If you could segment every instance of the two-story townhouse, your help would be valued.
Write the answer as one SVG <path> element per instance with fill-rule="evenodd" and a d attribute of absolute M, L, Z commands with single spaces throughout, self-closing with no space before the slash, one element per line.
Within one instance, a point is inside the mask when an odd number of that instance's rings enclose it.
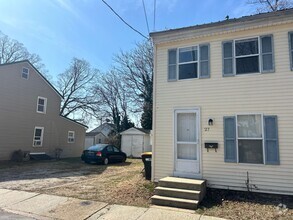
<path fill-rule="evenodd" d="M 249 187 L 252 191 L 293 195 L 293 59 L 293 9 L 249 16 L 207 24 L 151 33 L 154 45 L 154 68 L 153 141 L 152 180 L 157 181 L 167 176 L 201 179 L 206 180 L 209 187 L 226 189 L 245 190 Z"/>
<path fill-rule="evenodd" d="M 84 146 L 86 126 L 74 121 L 60 115 L 60 107 L 62 96 L 43 76 L 28 60 L 18 62 L 0 65 L 0 160 L 9 160 L 13 152 L 19 149 L 33 153 L 45 153 L 51 156 L 55 156 L 55 149 L 60 148 L 63 150 L 60 157 L 73 157 L 80 156 Z"/>

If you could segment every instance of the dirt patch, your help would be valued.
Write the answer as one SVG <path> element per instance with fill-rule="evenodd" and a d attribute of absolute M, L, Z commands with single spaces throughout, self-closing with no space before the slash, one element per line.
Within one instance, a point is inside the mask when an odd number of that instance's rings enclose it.
<path fill-rule="evenodd" d="M 143 168 L 143 164 L 140 159 L 128 159 L 126 163 L 120 164 L 111 164 L 107 166 L 101 165 L 93 165 L 85 164 L 78 159 L 66 159 L 68 160 L 37 162 L 15 163 L 10 162 L 0 163 L 0 188 L 12 189 L 43 193 L 104 202 L 112 204 L 118 204 L 139 206 L 146 207 L 150 206 L 150 198 L 153 194 L 155 185 L 149 181 L 145 180 L 141 173 Z M 196 213 L 236 220 L 259 219 L 267 220 L 274 219 L 282 219 L 286 220 L 293 219 L 293 196 L 282 196 L 241 192 L 224 190 L 208 189 L 206 196 Z"/>
<path fill-rule="evenodd" d="M 215 216 L 230 219 L 245 220 L 249 219 L 262 220 L 278 219 L 282 219 L 286 220 L 293 219 L 293 197 L 291 196 L 272 195 L 257 193 L 252 193 L 213 189 L 208 189 L 206 196 L 202 202 L 199 208 L 196 212 L 202 214 L 210 216 Z"/>
<path fill-rule="evenodd" d="M 154 185 L 149 181 L 145 180 L 141 173 L 143 166 L 141 159 L 128 159 L 126 163 L 120 164 L 111 164 L 107 166 L 92 164 L 85 164 L 78 159 L 71 159 L 69 160 L 52 161 L 42 162 L 31 162 L 19 164 L 14 163 L 0 164 L 0 169 L 1 173 L 0 180 L 0 188 L 22 190 L 63 196 L 67 196 L 76 198 L 100 201 L 110 203 L 149 207 L 150 199 L 153 193 Z"/>

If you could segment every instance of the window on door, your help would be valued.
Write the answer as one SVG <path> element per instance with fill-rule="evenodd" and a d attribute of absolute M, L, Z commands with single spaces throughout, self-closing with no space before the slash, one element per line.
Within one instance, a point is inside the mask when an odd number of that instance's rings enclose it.
<path fill-rule="evenodd" d="M 194 160 L 198 159 L 197 158 L 197 145 L 196 147 L 197 142 L 196 121 L 196 113 L 177 113 L 177 159 Z"/>
<path fill-rule="evenodd" d="M 41 147 L 43 143 L 44 127 L 35 127 L 34 131 L 33 146 L 36 147 Z"/>

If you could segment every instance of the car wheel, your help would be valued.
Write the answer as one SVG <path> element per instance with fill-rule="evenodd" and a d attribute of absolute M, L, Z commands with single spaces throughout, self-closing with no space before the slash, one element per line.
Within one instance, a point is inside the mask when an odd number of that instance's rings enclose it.
<path fill-rule="evenodd" d="M 125 163 L 126 161 L 126 157 L 123 157 L 122 159 L 122 163 Z"/>
<path fill-rule="evenodd" d="M 104 161 L 104 165 L 107 165 L 109 162 L 108 158 L 105 158 Z"/>

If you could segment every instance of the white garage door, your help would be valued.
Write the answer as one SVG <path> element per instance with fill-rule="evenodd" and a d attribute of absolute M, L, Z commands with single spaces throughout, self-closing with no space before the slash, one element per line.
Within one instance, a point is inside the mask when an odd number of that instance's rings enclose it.
<path fill-rule="evenodd" d="M 86 137 L 85 140 L 85 149 L 86 149 L 94 144 L 94 138 L 92 137 Z"/>
<path fill-rule="evenodd" d="M 143 136 L 141 135 L 133 135 L 132 138 L 132 153 L 133 157 L 141 157 L 141 156 L 143 149 Z"/>
<path fill-rule="evenodd" d="M 121 145 L 122 151 L 126 153 L 128 155 L 126 156 L 140 157 L 142 157 L 141 156 L 143 149 L 143 136 L 141 135 L 123 135 L 122 138 L 122 143 Z"/>
<path fill-rule="evenodd" d="M 127 156 L 131 156 L 132 152 L 131 150 L 132 146 L 132 135 L 124 135 L 122 136 L 122 140 L 121 147 L 123 152 L 126 153 Z"/>

